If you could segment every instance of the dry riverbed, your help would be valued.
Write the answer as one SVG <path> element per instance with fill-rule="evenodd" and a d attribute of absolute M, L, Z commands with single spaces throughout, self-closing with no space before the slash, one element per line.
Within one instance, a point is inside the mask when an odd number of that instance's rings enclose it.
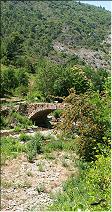
<path fill-rule="evenodd" d="M 20 155 L 15 159 L 7 161 L 5 165 L 2 166 L 1 171 L 1 208 L 1 212 L 10 211 L 10 212 L 14 211 L 19 212 L 24 211 L 22 212 L 33 211 L 43 211 L 47 210 L 47 206 L 53 203 L 53 197 L 57 192 L 62 191 L 62 185 L 71 175 L 75 175 L 77 173 L 77 169 L 74 162 L 76 157 L 75 153 L 63 152 L 55 152 L 44 154 L 38 155 L 34 163 L 29 163 L 25 155 Z"/>

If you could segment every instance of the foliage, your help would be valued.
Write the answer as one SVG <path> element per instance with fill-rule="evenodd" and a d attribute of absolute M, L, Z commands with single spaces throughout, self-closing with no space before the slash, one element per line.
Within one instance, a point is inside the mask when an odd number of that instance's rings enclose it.
<path fill-rule="evenodd" d="M 75 211 L 79 210 L 84 211 L 110 211 L 110 196 L 111 192 L 110 183 L 111 179 L 110 178 L 110 155 L 106 158 L 102 155 L 103 156 L 99 156 L 97 161 L 96 162 L 89 165 L 85 163 L 85 164 L 81 162 L 79 167 L 80 171 L 80 175 L 76 177 L 76 176 L 71 178 L 64 184 L 63 189 L 63 193 L 58 194 L 57 197 L 55 195 L 55 202 L 49 208 L 50 211 Z"/>
<path fill-rule="evenodd" d="M 48 62 L 44 62 L 44 66 L 41 64 L 40 68 L 38 67 L 37 79 L 36 80 L 37 86 L 37 90 L 40 90 L 42 94 L 46 97 L 50 95 L 59 96 L 63 97 L 69 95 L 69 91 L 72 87 L 73 88 L 75 89 L 77 93 L 83 93 L 88 89 L 90 88 L 90 84 L 87 77 L 83 70 L 80 66 L 72 66 L 74 67 L 68 66 L 67 67 L 55 65 L 52 63 Z"/>
<path fill-rule="evenodd" d="M 8 114 L 10 115 L 5 116 L 5 117 L 1 115 L 1 128 L 4 129 L 4 128 L 7 129 L 12 128 L 16 130 L 17 132 L 19 128 L 20 131 L 20 128 L 27 128 L 27 127 L 32 125 L 32 121 L 27 118 L 27 117 L 23 115 L 22 116 L 19 112 L 13 111 Z"/>
<path fill-rule="evenodd" d="M 110 96 L 108 92 L 108 89 L 107 89 L 100 94 L 97 92 L 93 91 L 87 92 L 83 94 L 77 95 L 72 89 L 72 93 L 66 98 L 66 102 L 69 103 L 69 104 L 63 115 L 64 120 L 62 124 L 61 123 L 61 127 L 64 131 L 64 133 L 68 132 L 69 133 L 77 133 L 79 137 L 77 138 L 77 142 L 80 156 L 87 160 L 88 161 L 93 160 L 95 159 L 97 154 L 101 154 L 104 148 L 110 147 Z"/>
<path fill-rule="evenodd" d="M 85 74 L 89 81 L 90 81 L 92 90 L 98 91 L 101 92 L 105 89 L 104 88 L 106 81 L 108 81 L 108 77 L 110 77 L 110 73 L 106 70 L 104 69 L 100 69 L 96 71 L 93 69 L 89 67 L 85 66 L 84 68 L 83 66 L 83 70 Z"/>
<path fill-rule="evenodd" d="M 4 164 L 7 159 L 14 158 L 20 153 L 25 151 L 25 149 L 23 145 L 18 141 L 13 138 L 9 137 L 4 137 L 2 138 L 1 139 L 1 164 Z"/>
<path fill-rule="evenodd" d="M 63 151 L 74 151 L 76 148 L 75 140 L 67 137 L 68 138 L 64 138 L 61 136 L 59 136 L 58 139 L 56 139 L 53 137 L 48 138 L 46 137 L 45 145 L 43 147 L 43 151 L 46 153 L 50 153 L 50 152 L 59 150 L 61 151 L 65 150 Z"/>
<path fill-rule="evenodd" d="M 111 75 L 105 70 L 99 70 L 95 71 L 95 70 L 89 67 L 80 65 L 70 65 L 70 64 L 65 67 L 65 66 L 56 65 L 47 61 L 42 61 L 38 66 L 35 83 L 35 90 L 40 91 L 41 95 L 45 96 L 47 100 L 49 95 L 50 96 L 55 96 L 65 97 L 69 95 L 69 91 L 72 87 L 76 92 L 77 94 L 84 93 L 88 90 L 92 90 L 101 92 L 104 90 L 104 86 L 106 79 Z"/>
<path fill-rule="evenodd" d="M 44 184 L 40 184 L 42 185 L 37 185 L 36 190 L 36 192 L 37 190 L 39 194 L 42 192 L 46 191 L 45 190 Z"/>
<path fill-rule="evenodd" d="M 67 66 L 54 64 L 55 63 L 42 59 L 40 59 L 37 64 L 36 69 L 35 67 L 36 71 L 35 75 L 29 74 L 28 76 L 27 70 L 23 68 L 15 68 L 12 66 L 10 67 L 2 66 L 1 77 L 1 97 L 3 97 L 8 94 L 23 97 L 25 97 L 26 100 L 35 102 L 36 101 L 44 101 L 48 99 L 48 96 L 55 96 L 53 97 L 59 96 L 63 98 L 69 95 L 69 91 L 72 87 L 76 92 L 78 94 L 83 93 L 87 91 L 88 90 L 93 90 L 97 91 L 102 92 L 106 80 L 110 74 L 105 70 L 99 70 L 96 72 L 95 70 L 85 66 L 79 65 L 68 64 Z"/>
<path fill-rule="evenodd" d="M 18 57 L 21 56 L 22 52 L 22 47 L 23 39 L 21 35 L 17 32 L 13 32 L 15 33 L 12 33 L 7 44 L 6 51 L 6 59 L 7 57 L 6 63 L 9 64 L 14 64 L 12 63 L 16 64 Z"/>
<path fill-rule="evenodd" d="M 50 95 L 54 93 L 54 88 L 53 88 L 55 80 L 59 77 L 60 74 L 61 76 L 62 69 L 63 68 L 59 66 L 54 64 L 55 63 L 50 62 L 46 60 L 40 60 L 37 65 L 37 69 L 36 80 L 37 90 L 39 90 L 46 98 L 49 94 Z"/>
<path fill-rule="evenodd" d="M 17 126 L 14 127 L 14 131 L 19 133 L 21 131 L 21 127 L 17 125 Z"/>
<path fill-rule="evenodd" d="M 56 119 L 61 117 L 62 111 L 63 110 L 57 109 L 59 110 L 55 110 L 53 113 L 53 114 Z"/>
<path fill-rule="evenodd" d="M 28 85 L 28 76 L 26 70 L 22 69 L 23 68 L 19 69 L 15 69 L 13 66 L 5 67 L 7 66 L 2 66 L 1 73 L 1 97 L 5 97 L 4 96 L 9 94 L 12 95 L 14 93 L 15 89 L 21 89 L 19 88 L 24 89 L 22 88 L 27 89 Z"/>
<path fill-rule="evenodd" d="M 21 133 L 19 137 L 20 141 L 22 141 L 26 142 L 31 139 L 30 136 L 26 135 L 28 134 L 22 133 Z"/>
<path fill-rule="evenodd" d="M 17 80 L 15 76 L 14 70 L 10 68 L 4 68 L 1 72 L 1 97 L 3 97 L 3 96 L 11 93 L 12 92 L 12 88 L 13 90 L 17 85 Z"/>
<path fill-rule="evenodd" d="M 33 162 L 34 158 L 35 160 L 36 154 L 39 154 L 43 152 L 42 149 L 42 144 L 43 136 L 41 134 L 37 134 L 33 137 L 31 137 L 31 139 L 26 145 L 26 149 L 27 157 L 29 162 Z"/>
<path fill-rule="evenodd" d="M 27 96 L 28 91 L 28 87 L 22 85 L 18 87 L 17 87 L 14 92 L 15 96 L 17 96 L 21 98 L 22 96 L 22 98 L 26 96 Z"/>
<path fill-rule="evenodd" d="M 66 47 L 67 46 L 71 47 L 75 49 L 77 47 L 82 48 L 80 47 L 90 48 L 96 50 L 100 49 L 107 52 L 108 46 L 107 44 L 103 45 L 101 44 L 103 40 L 107 37 L 111 24 L 111 13 L 102 8 L 98 8 L 94 6 L 77 2 L 72 3 L 71 1 L 45 1 L 32 1 L 2 1 L 1 8 L 1 23 L 2 23 L 1 27 L 2 45 L 1 44 L 2 62 L 4 64 L 12 64 L 19 67 L 26 66 L 32 73 L 35 72 L 35 66 L 36 62 L 39 57 L 55 58 L 56 61 L 59 61 L 58 57 L 58 53 L 53 49 L 55 43 L 60 43 Z M 69 56 L 65 54 L 62 50 L 61 52 L 60 62 L 64 58 Z M 45 11 L 44 8 L 48 8 Z"/>
<path fill-rule="evenodd" d="M 73 86 L 72 86 L 76 92 L 77 94 L 86 92 L 89 88 L 90 90 L 90 83 L 87 76 L 83 70 L 84 69 L 80 67 L 82 66 L 73 66 L 71 69 L 73 82 Z"/>
<path fill-rule="evenodd" d="M 37 88 L 33 88 L 33 90 L 29 90 L 29 92 L 27 94 L 26 100 L 29 102 L 44 102 L 45 100 L 45 99 L 41 93 L 37 90 L 34 90 Z"/>

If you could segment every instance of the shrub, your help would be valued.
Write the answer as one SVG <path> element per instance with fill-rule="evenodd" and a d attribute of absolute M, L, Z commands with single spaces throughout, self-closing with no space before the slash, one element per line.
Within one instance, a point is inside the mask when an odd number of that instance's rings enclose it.
<path fill-rule="evenodd" d="M 20 141 L 24 141 L 25 142 L 31 139 L 30 136 L 26 135 L 28 134 L 22 133 L 21 133 L 19 137 Z"/>
<path fill-rule="evenodd" d="M 40 91 L 36 91 L 36 88 L 33 88 L 32 91 L 29 92 L 27 96 L 27 100 L 30 102 L 44 102 L 45 100 L 43 96 L 38 92 Z"/>
<path fill-rule="evenodd" d="M 28 90 L 28 74 L 27 76 L 26 70 L 22 69 L 16 69 L 12 66 L 8 67 L 2 66 L 1 75 L 1 97 L 4 97 L 6 95 L 10 95 L 8 94 L 13 95 L 11 94 L 16 93 L 22 95 L 23 95 L 23 96 L 27 94 Z M 16 92 L 15 91 L 16 89 Z"/>
<path fill-rule="evenodd" d="M 63 143 L 62 139 L 58 139 L 58 141 L 56 138 L 56 141 L 53 137 L 52 140 L 50 137 L 50 139 L 44 147 L 44 152 L 50 152 L 56 150 L 63 150 L 64 146 L 64 141 Z"/>
<path fill-rule="evenodd" d="M 49 140 L 46 140 L 43 147 L 44 152 L 49 153 L 53 151 L 60 150 L 60 151 L 62 150 L 67 151 L 71 150 L 72 151 L 76 150 L 76 143 L 75 139 L 69 138 L 65 138 L 67 137 L 63 138 L 60 134 L 60 137 L 56 139 L 54 137 L 50 137 Z"/>
<path fill-rule="evenodd" d="M 45 191 L 45 187 L 44 184 L 41 184 L 36 186 L 36 191 L 38 191 L 39 195 L 40 193 Z"/>
<path fill-rule="evenodd" d="M 21 131 L 21 127 L 19 126 L 17 126 L 14 128 L 15 132 L 20 132 Z"/>
<path fill-rule="evenodd" d="M 27 96 L 28 91 L 28 87 L 27 87 L 23 85 L 22 85 L 18 87 L 17 87 L 14 92 L 15 95 L 21 97 Z"/>
<path fill-rule="evenodd" d="M 63 110 L 55 110 L 53 113 L 53 114 L 56 119 L 61 117 L 62 111 Z"/>
<path fill-rule="evenodd" d="M 10 94 L 8 93 L 12 93 L 12 89 L 14 89 L 17 85 L 17 79 L 15 78 L 15 74 L 14 69 L 10 68 L 3 68 L 3 70 L 1 72 L 1 97 L 5 97 L 3 96 Z"/>
<path fill-rule="evenodd" d="M 106 147 L 111 145 L 110 144 L 110 97 L 108 93 L 108 90 L 105 90 L 102 95 L 97 92 L 86 92 L 86 93 L 82 95 L 82 94 L 78 95 L 73 92 L 66 98 L 66 102 L 70 103 L 67 107 L 67 108 L 63 114 L 64 121 L 63 122 L 59 127 L 66 133 L 67 132 L 72 134 L 76 132 L 79 136 L 77 140 L 79 148 L 79 153 L 81 157 L 88 161 L 94 160 L 95 159 L 97 154 L 101 154 L 103 150 L 102 151 L 102 146 Z"/>
<path fill-rule="evenodd" d="M 87 165 L 86 163 L 80 162 L 79 171 L 80 169 L 80 175 L 78 176 L 72 177 L 64 184 L 63 189 L 63 193 L 58 194 L 56 199 L 54 203 L 49 208 L 50 211 L 75 211 L 79 210 L 84 211 L 110 211 L 111 204 L 110 206 L 111 196 L 110 197 L 111 192 L 111 187 L 110 181 L 111 183 L 110 172 L 111 169 L 110 164 L 110 156 L 106 157 L 102 156 L 99 156 L 97 161 L 94 163 Z"/>
<path fill-rule="evenodd" d="M 2 137 L 1 140 L 1 160 L 2 158 L 1 164 L 5 163 L 6 159 L 12 158 L 16 157 L 19 153 L 26 151 L 25 150 L 24 146 L 21 144 L 20 143 L 20 142 L 13 138 L 9 137 Z"/>
<path fill-rule="evenodd" d="M 30 120 L 25 116 L 20 114 L 21 113 L 15 112 L 11 112 L 7 118 L 8 120 L 8 125 L 10 126 L 12 124 L 16 125 L 15 129 L 18 125 L 18 127 L 23 128 L 27 128 L 27 127 L 32 125 L 32 121 Z"/>
<path fill-rule="evenodd" d="M 39 154 L 43 152 L 42 148 L 42 144 L 43 136 L 39 134 L 36 134 L 35 136 L 31 138 L 31 139 L 26 145 L 26 149 L 27 157 L 29 162 L 33 162 L 34 158 L 36 157 L 36 154 Z"/>

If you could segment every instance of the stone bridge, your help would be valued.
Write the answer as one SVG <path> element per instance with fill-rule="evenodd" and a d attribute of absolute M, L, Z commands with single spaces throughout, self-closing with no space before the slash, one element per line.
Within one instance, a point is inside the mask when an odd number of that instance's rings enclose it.
<path fill-rule="evenodd" d="M 42 103 L 44 104 L 40 103 L 36 103 L 38 104 L 30 104 L 27 109 L 28 112 L 27 115 L 29 118 L 30 119 L 34 121 L 37 121 L 44 122 L 42 121 L 46 119 L 48 114 L 49 114 L 55 110 L 58 109 L 62 109 L 64 108 L 64 104 L 56 103 Z"/>
<path fill-rule="evenodd" d="M 54 110 L 59 109 L 63 109 L 65 106 L 65 104 L 59 103 L 35 103 L 33 104 L 20 104 L 19 107 L 19 112 L 24 114 L 30 119 L 34 122 L 36 123 L 34 124 L 41 125 L 39 126 L 45 125 L 47 119 L 47 115 L 54 111 Z"/>
<path fill-rule="evenodd" d="M 15 109 L 18 112 L 22 114 L 27 116 L 30 119 L 36 124 L 42 126 L 40 125 L 44 124 L 47 119 L 47 115 L 54 111 L 54 110 L 59 109 L 63 109 L 65 106 L 65 104 L 61 103 L 33 103 L 29 104 L 24 102 L 25 103 L 19 103 L 21 104 L 11 107 L 13 108 L 9 107 L 6 107 L 1 109 L 1 113 L 2 112 L 8 111 L 7 112 L 11 111 L 11 109 Z"/>

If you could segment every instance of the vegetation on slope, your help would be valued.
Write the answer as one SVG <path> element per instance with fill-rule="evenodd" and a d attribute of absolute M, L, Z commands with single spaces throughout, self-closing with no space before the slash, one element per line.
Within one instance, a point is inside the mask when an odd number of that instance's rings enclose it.
<path fill-rule="evenodd" d="M 62 45 L 74 48 L 81 48 L 92 49 L 97 51 L 99 49 L 108 54 L 109 43 L 102 44 L 103 40 L 107 38 L 110 33 L 110 25 L 111 23 L 110 12 L 105 10 L 104 8 L 99 8 L 81 3 L 73 1 L 13 1 L 2 1 L 2 15 L 1 19 L 2 23 L 1 29 L 2 41 L 2 62 L 5 64 L 12 64 L 18 66 L 25 66 L 33 73 L 35 70 L 35 63 L 39 57 L 45 57 L 49 58 L 55 57 L 55 59 L 60 57 L 59 53 L 55 52 L 54 46 L 57 42 Z M 68 56 L 60 52 L 61 56 L 61 61 L 63 57 L 67 57 Z"/>
<path fill-rule="evenodd" d="M 79 57 L 71 53 L 71 49 L 75 50 L 83 48 L 93 51 L 99 52 L 103 52 L 105 60 L 109 61 L 109 50 L 110 44 L 104 41 L 108 36 L 110 32 L 110 12 L 102 8 L 98 8 L 94 6 L 85 5 L 79 2 L 69 1 L 2 1 L 2 29 L 1 33 L 2 37 L 2 62 L 3 64 L 1 74 L 2 85 L 1 90 L 1 97 L 10 96 L 19 96 L 30 101 L 45 101 L 49 99 L 49 101 L 56 97 L 66 98 L 66 102 L 69 104 L 62 115 L 63 121 L 59 127 L 62 131 L 62 137 L 57 140 L 53 138 L 45 138 L 40 135 L 31 138 L 25 135 L 21 135 L 19 141 L 11 138 L 2 138 L 1 142 L 3 162 L 7 159 L 15 157 L 20 153 L 25 152 L 29 162 L 33 162 L 38 154 L 61 150 L 69 150 L 76 151 L 80 158 L 78 161 L 79 175 L 77 179 L 73 177 L 65 184 L 63 193 L 58 195 L 57 199 L 49 209 L 55 211 L 59 210 L 72 211 L 80 209 L 84 211 L 88 210 L 93 211 L 110 211 L 110 73 L 105 69 L 96 70 L 86 65 L 85 61 L 78 58 Z M 12 120 L 21 126 L 31 125 L 27 118 L 23 117 L 20 114 L 14 113 L 9 117 L 1 119 L 3 127 L 10 127 Z M 63 50 L 63 49 L 69 49 L 69 54 Z M 60 116 L 59 111 L 55 116 Z M 18 142 L 23 140 L 24 144 Z M 53 58 L 56 63 L 51 61 Z"/>
<path fill-rule="evenodd" d="M 107 81 L 107 78 L 104 85 L 104 91 L 100 93 L 93 91 L 87 92 L 83 94 L 76 94 L 72 89 L 72 93 L 65 99 L 69 104 L 63 114 L 63 123 L 59 126 L 63 131 L 63 136 L 71 137 L 71 140 L 75 140 L 75 150 L 78 154 L 80 158 L 77 165 L 78 165 L 80 172 L 79 176 L 71 178 L 64 186 L 64 192 L 59 194 L 55 200 L 54 204 L 48 208 L 52 211 L 75 211 L 79 209 L 83 211 L 110 211 L 111 179 L 110 149 L 111 145 L 111 140 L 110 125 L 111 127 L 110 118 L 110 77 Z"/>

